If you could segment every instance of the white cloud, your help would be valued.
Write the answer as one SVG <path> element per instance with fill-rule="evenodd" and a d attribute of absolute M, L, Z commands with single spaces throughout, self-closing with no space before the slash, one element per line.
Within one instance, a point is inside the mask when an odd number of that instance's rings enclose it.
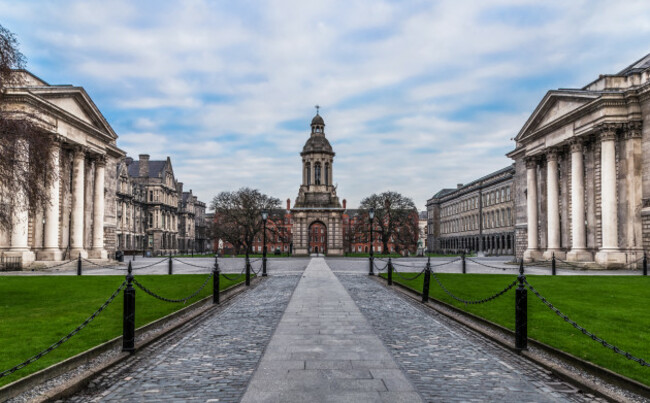
<path fill-rule="evenodd" d="M 171 156 L 178 178 L 207 202 L 217 192 L 251 185 L 282 199 L 295 198 L 301 177 L 299 152 L 307 138 L 314 104 L 322 104 L 327 134 L 337 153 L 334 169 L 339 195 L 353 206 L 369 193 L 393 189 L 413 197 L 420 208 L 440 188 L 467 182 L 511 163 L 503 154 L 514 145 L 511 141 L 548 88 L 583 86 L 600 74 L 616 72 L 648 52 L 650 5 L 643 1 L 523 1 L 519 0 L 477 1 L 400 2 L 365 0 L 318 2 L 279 1 L 254 3 L 199 0 L 160 2 L 101 1 L 17 2 L 0 0 L 4 24 L 17 34 L 36 74 L 49 82 L 66 82 L 85 86 L 119 133 L 118 144 L 131 154 L 148 153 L 155 159 Z M 299 132 L 283 122 L 304 122 Z"/>

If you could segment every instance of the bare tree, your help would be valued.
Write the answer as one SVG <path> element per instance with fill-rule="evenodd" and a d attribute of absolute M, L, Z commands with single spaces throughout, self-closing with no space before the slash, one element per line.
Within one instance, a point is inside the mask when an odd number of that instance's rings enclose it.
<path fill-rule="evenodd" d="M 54 136 L 36 123 L 35 115 L 22 110 L 20 114 L 12 114 L 7 107 L 7 88 L 20 83 L 13 69 L 24 68 L 25 58 L 18 48 L 18 43 L 14 35 L 4 27 L 0 26 L 0 228 L 8 228 L 11 224 L 12 210 L 26 207 L 32 214 L 38 209 L 50 202 L 49 188 L 52 181 L 58 179 L 53 173 L 52 147 Z"/>
<path fill-rule="evenodd" d="M 372 207 L 375 213 L 375 217 L 373 221 L 373 238 L 381 240 L 383 253 L 389 253 L 388 244 L 392 242 L 395 246 L 397 251 L 402 248 L 411 250 L 415 250 L 417 243 L 417 235 L 419 230 L 418 223 L 418 214 L 414 203 L 411 199 L 396 192 L 388 191 L 379 194 L 374 194 L 361 200 L 360 208 L 362 217 L 358 224 L 360 227 L 357 231 L 358 234 L 369 233 L 369 225 L 368 212 Z"/>
<path fill-rule="evenodd" d="M 250 254 L 255 237 L 263 231 L 263 224 L 261 216 L 262 211 L 270 211 L 280 206 L 280 200 L 263 194 L 256 189 L 242 188 L 237 191 L 222 192 L 215 196 L 210 206 L 215 212 L 215 222 L 213 228 L 213 234 L 216 238 L 231 243 L 235 249 L 245 248 L 246 254 Z"/>

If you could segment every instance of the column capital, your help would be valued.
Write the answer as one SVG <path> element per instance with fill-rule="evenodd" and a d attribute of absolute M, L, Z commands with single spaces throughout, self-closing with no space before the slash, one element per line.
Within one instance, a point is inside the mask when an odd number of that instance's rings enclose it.
<path fill-rule="evenodd" d="M 538 157 L 534 156 L 536 157 L 526 157 L 525 160 L 526 168 L 529 169 L 534 169 L 537 167 L 538 161 Z"/>
<path fill-rule="evenodd" d="M 97 166 L 101 167 L 105 167 L 106 165 L 106 156 L 102 154 L 98 154 L 94 157 L 94 161 Z"/>
<path fill-rule="evenodd" d="M 556 148 L 547 148 L 546 153 L 546 157 L 547 161 L 557 161 L 558 157 L 558 149 Z"/>
<path fill-rule="evenodd" d="M 598 135 L 601 141 L 612 141 L 616 140 L 617 130 L 621 129 L 623 125 L 620 123 L 604 123 L 597 126 L 598 131 Z"/>
<path fill-rule="evenodd" d="M 584 140 L 580 137 L 573 137 L 569 139 L 568 143 L 570 150 L 571 153 L 578 152 L 583 152 L 584 146 Z"/>
<path fill-rule="evenodd" d="M 83 147 L 80 145 L 73 145 L 71 148 L 73 152 L 74 158 L 74 159 L 78 159 L 85 158 L 85 154 L 86 154 L 84 147 Z"/>
<path fill-rule="evenodd" d="M 632 121 L 634 122 L 629 122 L 625 125 L 624 136 L 625 139 L 642 138 L 642 122 L 640 121 Z"/>

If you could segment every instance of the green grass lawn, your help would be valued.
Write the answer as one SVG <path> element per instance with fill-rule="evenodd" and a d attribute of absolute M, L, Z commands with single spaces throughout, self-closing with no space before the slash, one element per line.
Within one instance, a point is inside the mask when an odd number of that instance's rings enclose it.
<path fill-rule="evenodd" d="M 10 277 L 0 277 L 0 362 L 0 372 L 19 364 L 54 343 L 74 329 L 102 305 L 124 280 L 123 276 L 60 276 Z M 77 354 L 122 334 L 123 292 L 85 328 L 62 345 L 37 361 L 11 375 L 0 378 L 1 386 Z M 136 275 L 136 279 L 146 287 L 162 296 L 177 299 L 191 294 L 205 281 L 206 275 L 187 275 L 179 274 L 174 276 L 152 275 Z M 212 279 L 209 284 L 195 297 L 186 303 L 168 303 L 155 299 L 136 287 L 136 328 L 144 325 L 212 294 Z M 235 283 L 221 277 L 220 289 L 227 288 Z M 238 282 L 244 281 L 243 275 Z"/>
<path fill-rule="evenodd" d="M 537 276 L 531 275 L 526 278 L 534 288 L 560 311 L 594 334 L 639 358 L 650 361 L 650 310 L 647 305 L 650 300 L 650 278 L 639 276 Z M 528 336 L 534 339 L 644 383 L 650 386 L 650 367 L 644 367 L 598 344 L 565 322 L 528 290 Z M 458 297 L 469 300 L 485 298 L 499 291 L 516 279 L 516 275 L 462 274 L 436 274 L 443 284 Z M 454 300 L 444 293 L 432 276 L 430 286 L 430 296 L 448 303 L 513 330 L 515 317 L 514 309 L 515 287 L 502 296 L 488 303 L 475 305 L 466 305 Z M 393 279 L 421 292 L 423 276 L 413 281 L 403 281 L 394 275 Z"/>

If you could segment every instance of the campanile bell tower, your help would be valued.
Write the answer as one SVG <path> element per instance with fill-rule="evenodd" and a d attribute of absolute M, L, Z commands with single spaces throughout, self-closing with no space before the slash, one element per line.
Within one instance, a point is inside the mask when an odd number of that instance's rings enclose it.
<path fill-rule="evenodd" d="M 301 152 L 302 162 L 302 183 L 292 213 L 295 218 L 294 225 L 296 229 L 294 239 L 294 250 L 297 255 L 319 254 L 336 255 L 343 255 L 342 214 L 344 210 L 341 206 L 336 193 L 336 188 L 333 184 L 333 161 L 335 154 L 329 142 L 325 136 L 325 124 L 323 119 L 320 115 L 317 107 L 317 113 L 311 121 L 311 133 Z"/>

